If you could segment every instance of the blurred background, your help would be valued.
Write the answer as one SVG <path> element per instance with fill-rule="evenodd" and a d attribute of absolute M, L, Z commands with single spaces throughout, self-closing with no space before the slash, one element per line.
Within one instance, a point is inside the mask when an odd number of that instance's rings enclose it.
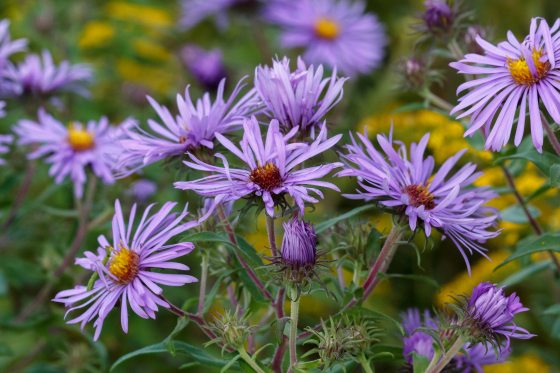
<path fill-rule="evenodd" d="M 67 94 L 60 119 L 64 121 L 96 119 L 106 114 L 114 124 L 132 115 L 142 122 L 156 116 L 144 97 L 149 94 L 162 104 L 173 106 L 176 94 L 190 84 L 192 97 L 198 97 L 213 85 L 200 79 L 188 64 L 193 45 L 205 49 L 218 49 L 222 55 L 229 91 L 237 80 L 246 75 L 251 79 L 255 66 L 270 63 L 273 56 L 297 57 L 297 51 L 281 49 L 277 41 L 278 30 L 258 19 L 256 9 L 245 9 L 229 12 L 227 28 L 219 29 L 211 18 L 185 32 L 176 26 L 182 13 L 180 1 L 20 0 L 0 0 L 0 18 L 10 19 L 12 38 L 28 38 L 30 51 L 50 50 L 56 61 L 66 60 L 92 65 L 94 72 L 90 98 Z M 58 265 L 73 237 L 76 224 L 71 183 L 54 186 L 44 164 L 37 170 L 21 213 L 8 232 L 4 232 L 0 255 L 0 372 L 104 372 L 122 355 L 163 340 L 174 329 L 176 317 L 160 311 L 156 322 L 131 316 L 128 336 L 122 333 L 117 315 L 108 317 L 99 343 L 92 343 L 90 326 L 83 335 L 78 327 L 64 325 L 62 307 L 56 304 L 44 306 L 41 312 L 22 324 L 12 323 L 13 317 L 32 298 Z M 469 293 L 474 285 L 484 280 L 503 281 L 512 286 L 532 312 L 521 315 L 521 323 L 538 336 L 532 340 L 514 342 L 511 362 L 490 367 L 487 372 L 560 372 L 560 318 L 543 310 L 560 300 L 560 283 L 549 271 L 537 271 L 529 277 L 515 277 L 523 263 L 513 263 L 494 271 L 495 266 L 509 256 L 518 241 L 530 233 L 530 227 L 513 211 L 509 211 L 501 224 L 502 234 L 488 244 L 490 261 L 474 257 L 472 276 L 467 275 L 464 263 L 456 249 L 445 241 L 438 245 L 418 238 L 416 243 L 422 254 L 419 266 L 416 250 L 405 246 L 401 248 L 390 272 L 431 276 L 435 281 L 422 281 L 404 277 L 384 281 L 369 300 L 367 305 L 395 318 L 407 307 L 431 308 L 449 301 L 449 294 Z M 383 64 L 372 74 L 351 79 L 346 85 L 344 98 L 328 119 L 332 134 L 367 129 L 369 133 L 388 132 L 392 122 L 397 138 L 406 142 L 417 141 L 427 130 L 432 133 L 429 148 L 438 163 L 466 146 L 470 149 L 465 161 L 475 161 L 485 172 L 476 184 L 493 186 L 504 192 L 505 181 L 491 154 L 482 150 L 476 140 L 464 140 L 462 125 L 443 114 L 426 110 L 419 96 L 399 90 L 399 64 L 413 53 L 416 36 L 411 28 L 423 6 L 420 0 L 368 1 L 367 10 L 377 14 L 389 37 Z M 545 16 L 551 24 L 560 14 L 560 5 L 557 0 L 470 0 L 463 5 L 473 11 L 475 21 L 487 29 L 488 39 L 499 42 L 510 29 L 519 37 L 527 33 L 530 17 Z M 547 180 L 535 166 L 520 161 L 515 164 L 515 175 L 521 195 L 528 196 L 541 224 L 551 231 L 560 229 L 560 200 L 557 189 L 541 188 Z M 142 179 L 157 185 L 157 193 L 148 197 L 148 201 L 188 201 L 188 196 L 172 187 L 172 182 L 186 177 L 178 164 L 156 164 L 145 169 Z M 9 167 L 0 169 L 0 210 L 4 217 L 14 199 L 26 169 L 25 150 L 15 147 L 9 157 Z M 131 359 L 115 370 L 119 372 L 151 372 L 174 371 L 191 361 L 189 356 L 161 353 Z M 94 206 L 94 215 L 110 213 L 115 197 L 129 205 L 139 198 L 134 189 L 140 177 L 132 176 L 109 187 L 104 186 Z M 301 326 L 313 325 L 322 317 L 334 312 L 338 306 L 322 295 L 304 297 L 301 307 Z M 310 216 L 315 222 L 330 218 L 359 205 L 330 192 Z M 251 213 L 240 226 L 251 243 L 264 254 L 267 246 L 264 217 L 257 218 Z M 443 64 L 439 67 L 443 83 L 435 88 L 442 96 L 453 97 L 460 79 Z M 7 133 L 18 119 L 36 115 L 21 104 L 0 121 L 0 133 Z M 189 326 L 176 337 L 201 347 L 207 339 L 193 326 Z M 198 294 L 197 285 L 168 290 L 168 298 L 181 302 Z M 390 218 L 380 216 L 363 216 L 363 221 L 385 234 L 390 227 Z M 71 268 L 56 287 L 56 291 L 70 287 L 84 275 L 78 268 Z M 107 232 L 110 223 L 104 222 L 89 233 L 84 249 L 95 249 L 97 235 Z M 505 209 L 515 201 L 508 193 L 495 201 L 495 207 Z M 191 255 L 188 260 L 195 274 L 199 271 L 199 255 Z M 386 339 L 398 350 L 400 339 L 390 330 Z M 183 372 L 209 371 L 214 368 L 186 365 Z M 350 191 L 355 186 L 337 180 L 343 191 Z M 537 263 L 545 257 L 532 256 L 527 262 Z M 226 302 L 217 300 L 216 311 L 225 306 Z M 193 199 L 193 207 L 200 207 L 199 202 Z M 210 245 L 197 250 L 212 250 Z M 350 280 L 353 273 L 345 272 Z"/>

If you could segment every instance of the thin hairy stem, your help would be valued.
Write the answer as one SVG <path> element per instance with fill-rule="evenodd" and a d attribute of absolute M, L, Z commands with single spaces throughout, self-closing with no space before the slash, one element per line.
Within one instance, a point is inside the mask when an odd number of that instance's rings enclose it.
<path fill-rule="evenodd" d="M 255 372 L 260 373 L 265 373 L 263 369 L 258 366 L 258 365 L 251 357 L 243 347 L 242 347 L 238 349 L 238 352 L 240 356 Z"/>
<path fill-rule="evenodd" d="M 290 366 L 288 372 L 294 372 L 297 361 L 297 339 L 298 337 L 297 332 L 299 312 L 299 305 L 300 297 L 297 289 L 294 285 L 291 290 L 291 294 L 290 296 L 291 300 L 290 315 L 290 323 L 289 344 Z"/>
<path fill-rule="evenodd" d="M 420 91 L 420 95 L 423 97 L 430 103 L 442 110 L 449 112 L 453 109 L 453 105 L 447 101 L 436 95 L 427 89 Z"/>
<path fill-rule="evenodd" d="M 8 228 L 15 220 L 21 206 L 25 200 L 32 182 L 33 178 L 36 168 L 36 161 L 31 159 L 27 164 L 25 175 L 12 205 L 6 219 L 2 225 L 2 231 L 6 232 Z"/>
<path fill-rule="evenodd" d="M 197 315 L 203 316 L 205 302 L 208 273 L 209 261 L 208 255 L 205 253 L 203 253 L 201 263 L 201 274 L 200 283 L 199 298 L 197 311 Z"/>
<path fill-rule="evenodd" d="M 550 143 L 556 154 L 560 156 L 560 142 L 556 136 L 550 124 L 542 112 L 541 111 L 541 116 L 542 124 L 547 134 Z"/>
<path fill-rule="evenodd" d="M 97 181 L 96 176 L 90 175 L 88 186 L 84 203 L 77 203 L 79 212 L 79 219 L 77 233 L 67 253 L 60 264 L 56 269 L 50 281 L 46 282 L 29 305 L 22 310 L 20 314 L 16 318 L 16 322 L 23 322 L 37 310 L 45 301 L 49 296 L 53 288 L 57 283 L 67 268 L 74 262 L 75 258 L 85 239 L 88 231 L 89 223 L 89 215 L 92 207 Z"/>
<path fill-rule="evenodd" d="M 430 363 L 426 370 L 426 373 L 438 373 L 442 371 L 452 359 L 456 356 L 466 343 L 465 339 L 459 335 L 453 344 L 445 353 L 439 360 L 437 353 Z"/>

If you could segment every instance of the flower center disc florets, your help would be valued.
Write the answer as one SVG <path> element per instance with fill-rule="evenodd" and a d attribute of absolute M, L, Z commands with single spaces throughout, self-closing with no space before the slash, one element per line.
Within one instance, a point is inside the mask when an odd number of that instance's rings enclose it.
<path fill-rule="evenodd" d="M 321 17 L 315 22 L 314 27 L 315 34 L 319 37 L 324 39 L 331 40 L 335 39 L 339 35 L 340 29 L 338 23 L 331 19 L 325 17 Z"/>
<path fill-rule="evenodd" d="M 409 185 L 403 190 L 409 196 L 410 200 L 410 205 L 415 207 L 424 206 L 426 210 L 430 210 L 435 207 L 434 196 L 429 190 L 427 186 L 419 185 Z"/>
<path fill-rule="evenodd" d="M 541 50 L 533 49 L 532 56 L 532 61 L 536 69 L 536 76 L 532 73 L 525 58 L 522 58 L 515 60 L 508 59 L 507 66 L 514 81 L 520 85 L 531 85 L 536 83 L 546 76 L 550 69 L 550 63 L 547 61 L 540 61 L 543 54 Z"/>
<path fill-rule="evenodd" d="M 75 151 L 79 152 L 91 149 L 95 146 L 94 138 L 92 134 L 87 131 L 83 129 L 74 128 L 70 127 L 68 130 L 68 142 L 71 147 Z"/>
<path fill-rule="evenodd" d="M 139 269 L 139 257 L 137 253 L 132 250 L 128 249 L 124 247 L 120 247 L 118 251 L 111 259 L 109 266 L 109 272 L 115 276 L 119 284 L 128 284 L 135 278 L 138 273 Z"/>
<path fill-rule="evenodd" d="M 282 181 L 282 177 L 279 168 L 271 162 L 267 162 L 264 166 L 259 166 L 251 171 L 250 176 L 250 180 L 256 184 L 260 187 L 265 190 L 271 190 L 281 185 Z"/>

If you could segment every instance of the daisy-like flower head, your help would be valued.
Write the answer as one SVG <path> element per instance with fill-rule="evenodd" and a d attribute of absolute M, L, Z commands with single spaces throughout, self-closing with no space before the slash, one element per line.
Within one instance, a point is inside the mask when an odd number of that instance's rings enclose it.
<path fill-rule="evenodd" d="M 46 96 L 62 92 L 71 92 L 86 96 L 88 92 L 84 85 L 91 80 L 92 76 L 91 68 L 83 64 L 71 64 L 67 61 L 63 61 L 58 66 L 54 63 L 50 52 L 44 51 L 42 55 L 30 54 L 18 65 L 9 65 L 5 72 L 5 77 L 12 86 L 13 95 L 25 95 L 29 94 L 42 96 Z"/>
<path fill-rule="evenodd" d="M 1 135 L 0 133 L 0 154 L 8 153 L 9 149 L 8 145 L 12 143 L 13 139 L 13 136 L 9 135 Z M 6 164 L 5 163 L 5 162 L 1 157 L 0 159 L 0 165 Z"/>
<path fill-rule="evenodd" d="M 343 85 L 347 78 L 337 78 L 336 69 L 330 77 L 323 77 L 323 66 L 319 65 L 316 70 L 313 66 L 306 67 L 305 63 L 299 57 L 296 71 L 291 72 L 288 57 L 281 60 L 274 60 L 272 66 L 258 66 L 255 71 L 255 87 L 266 109 L 266 114 L 272 119 L 277 119 L 284 130 L 288 131 L 297 126 L 303 131 L 313 131 L 320 126 L 324 116 L 343 98 Z"/>
<path fill-rule="evenodd" d="M 80 323 L 82 330 L 88 322 L 94 321 L 95 330 L 94 341 L 99 338 L 105 319 L 118 302 L 120 303 L 121 326 L 124 332 L 128 333 L 128 306 L 140 317 L 154 319 L 159 306 L 170 309 L 170 304 L 162 298 L 163 289 L 159 285 L 179 286 L 198 281 L 191 275 L 152 271 L 162 269 L 185 271 L 189 269 L 186 265 L 173 261 L 191 252 L 194 248 L 194 244 L 187 242 L 173 244 L 168 242 L 175 236 L 193 227 L 196 223 L 182 223 L 187 214 L 186 209 L 180 213 L 170 213 L 177 203 L 168 202 L 163 205 L 160 210 L 150 216 L 153 205 L 148 206 L 144 212 L 137 227 L 133 230 L 137 205 L 133 206 L 127 223 L 124 218 L 118 199 L 115 203 L 115 214 L 112 221 L 112 243 L 103 235 L 98 238 L 99 246 L 97 253 L 86 251 L 83 258 L 76 259 L 76 263 L 88 270 L 93 271 L 98 278 L 89 289 L 85 286 L 77 286 L 72 289 L 59 292 L 52 301 L 63 303 L 68 308 L 67 315 L 78 310 L 83 310 L 80 315 L 68 321 L 69 324 Z"/>
<path fill-rule="evenodd" d="M 303 0 L 299 1 L 283 0 L 271 1 L 265 12 L 265 17 L 282 28 L 281 44 L 287 48 L 300 47 L 306 48 L 303 57 L 306 62 L 317 64 L 326 64 L 332 67 L 336 67 L 348 75 L 365 74 L 378 67 L 383 57 L 383 51 L 386 41 L 384 30 L 374 14 L 364 12 L 365 4 L 360 1 L 338 0 Z"/>
<path fill-rule="evenodd" d="M 463 60 L 449 64 L 461 74 L 477 75 L 477 78 L 462 84 L 457 88 L 457 93 L 466 92 L 459 100 L 458 104 L 450 114 L 461 113 L 457 118 L 470 116 L 469 127 L 465 134 L 470 135 L 481 128 L 486 136 L 486 149 L 499 150 L 509 142 L 514 124 L 517 124 L 514 140 L 516 147 L 520 144 L 524 136 L 526 118 L 528 113 L 533 144 L 538 151 L 542 151 L 543 141 L 543 123 L 541 119 L 541 109 L 548 113 L 555 122 L 560 122 L 560 86 L 558 82 L 560 75 L 560 19 L 550 28 L 544 19 L 533 18 L 531 22 L 529 35 L 520 42 L 510 30 L 507 35 L 507 40 L 495 46 L 478 36 L 476 40 L 485 54 L 467 54 Z"/>
<path fill-rule="evenodd" d="M 210 165 L 199 160 L 194 155 L 189 154 L 192 161 L 185 161 L 186 166 L 213 174 L 194 181 L 176 182 L 175 186 L 180 189 L 192 190 L 204 197 L 214 197 L 214 203 L 207 213 L 211 213 L 217 204 L 249 197 L 255 197 L 263 200 L 267 215 L 274 216 L 274 205 L 281 205 L 286 194 L 292 197 L 303 216 L 305 203 L 316 203 L 324 196 L 318 186 L 338 190 L 334 184 L 320 180 L 341 164 L 332 163 L 297 169 L 306 161 L 324 152 L 336 144 L 340 140 L 341 134 L 328 139 L 325 123 L 312 143 L 288 143 L 298 131 L 297 126 L 284 135 L 280 132 L 278 120 L 271 120 L 265 140 L 262 139 L 261 130 L 256 118 L 252 117 L 243 124 L 244 133 L 239 147 L 220 134 L 215 135 L 219 142 L 229 151 L 243 162 L 243 168 L 232 168 L 224 155 L 216 153 L 215 157 L 222 160 L 223 166 Z"/>
<path fill-rule="evenodd" d="M 227 75 L 223 60 L 223 55 L 220 49 L 214 49 L 207 51 L 194 44 L 188 44 L 181 49 L 180 56 L 183 63 L 188 70 L 197 81 L 208 90 L 213 90 L 217 88 L 219 84 Z"/>
<path fill-rule="evenodd" d="M 406 147 L 403 143 L 395 150 L 391 134 L 388 138 L 383 135 L 377 135 L 377 141 L 383 153 L 377 150 L 365 135 L 358 134 L 361 145 L 352 136 L 352 144 L 346 146 L 347 154 L 342 155 L 347 162 L 348 166 L 337 175 L 358 177 L 360 188 L 356 194 L 346 195 L 347 198 L 375 201 L 407 219 L 411 229 L 422 228 L 427 236 L 430 236 L 432 228 L 436 228 L 452 240 L 459 250 L 470 272 L 470 266 L 467 254 L 479 253 L 485 256 L 486 249 L 480 245 L 487 240 L 497 236 L 499 232 L 491 230 L 497 219 L 496 210 L 482 206 L 496 195 L 488 188 L 468 188 L 479 175 L 474 164 L 468 163 L 452 176 L 448 175 L 466 150 L 461 151 L 446 161 L 434 175 L 434 160 L 432 156 L 424 157 L 429 135 L 425 135 L 418 144 L 411 144 L 409 161 Z"/>
<path fill-rule="evenodd" d="M 471 296 L 465 305 L 464 313 L 465 323 L 469 330 L 469 335 L 476 340 L 480 339 L 483 343 L 497 344 L 502 338 L 506 338 L 506 348 L 509 348 L 510 338 L 525 339 L 529 339 L 535 336 L 517 325 L 513 322 L 515 314 L 529 310 L 524 307 L 515 293 L 505 296 L 504 289 L 487 282 L 482 282 L 474 288 Z"/>
<path fill-rule="evenodd" d="M 181 156 L 190 150 L 194 150 L 201 147 L 213 148 L 214 140 L 218 134 L 223 134 L 240 128 L 245 118 L 255 111 L 256 107 L 255 91 L 251 90 L 236 102 L 244 85 L 241 80 L 237 85 L 228 99 L 224 99 L 225 78 L 219 85 L 215 101 L 212 103 L 209 93 L 205 93 L 203 97 L 195 102 L 191 99 L 188 85 L 183 96 L 177 94 L 177 103 L 178 115 L 173 116 L 169 110 L 148 96 L 148 100 L 162 121 L 163 125 L 152 119 L 148 120 L 149 131 L 137 126 L 127 131 L 126 137 L 122 142 L 123 152 L 118 165 L 124 176 L 128 175 L 147 165 L 168 157 Z"/>
<path fill-rule="evenodd" d="M 223 30 L 228 26 L 227 10 L 232 8 L 239 7 L 250 6 L 257 2 L 256 0 L 181 0 L 181 16 L 178 24 L 185 30 L 189 30 L 197 25 L 205 19 L 211 17 L 215 17 L 216 25 Z"/>
<path fill-rule="evenodd" d="M 5 68 L 9 57 L 13 54 L 25 50 L 27 45 L 27 40 L 23 39 L 12 40 L 9 31 L 10 21 L 5 19 L 0 21 L 0 70 Z"/>
<path fill-rule="evenodd" d="M 61 183 L 67 176 L 73 181 L 76 196 L 81 197 L 83 193 L 83 187 L 87 177 L 86 171 L 89 166 L 93 173 L 105 183 L 109 184 L 114 182 L 114 171 L 118 155 L 122 149 L 119 145 L 119 140 L 125 127 L 132 125 L 133 121 L 128 119 L 117 127 L 111 126 L 107 118 L 102 118 L 98 121 L 89 120 L 87 124 L 72 122 L 66 126 L 44 111 L 40 109 L 38 113 L 38 121 L 23 119 L 14 127 L 14 131 L 19 137 L 19 144 L 26 145 L 32 145 L 34 149 L 28 156 L 29 160 L 44 157 L 46 162 L 51 165 L 49 174 L 54 177 L 56 183 Z"/>

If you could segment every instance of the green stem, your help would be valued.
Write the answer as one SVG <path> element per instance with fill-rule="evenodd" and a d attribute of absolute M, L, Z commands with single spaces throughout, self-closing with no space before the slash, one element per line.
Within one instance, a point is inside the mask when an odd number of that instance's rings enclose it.
<path fill-rule="evenodd" d="M 374 373 L 373 368 L 372 370 L 371 366 L 364 353 L 362 353 L 360 357 L 359 361 L 363 369 L 364 373 Z"/>
<path fill-rule="evenodd" d="M 269 243 L 271 251 L 273 257 L 277 257 L 279 255 L 276 243 L 275 230 L 275 226 L 274 217 L 271 217 L 267 214 L 265 214 L 266 218 L 267 232 Z"/>
<path fill-rule="evenodd" d="M 204 310 L 204 306 L 206 294 L 206 287 L 208 274 L 209 260 L 208 255 L 205 253 L 202 254 L 201 269 L 201 275 L 199 295 L 199 299 L 197 311 L 197 315 L 202 315 Z"/>
<path fill-rule="evenodd" d="M 440 109 L 449 112 L 453 109 L 453 105 L 447 101 L 436 95 L 427 89 L 426 89 L 422 91 L 421 90 L 420 95 L 425 98 L 428 102 L 433 104 Z"/>
<path fill-rule="evenodd" d="M 296 347 L 297 337 L 297 331 L 299 311 L 299 296 L 298 291 L 296 286 L 292 286 L 290 298 L 291 298 L 290 317 L 290 324 L 289 345 L 290 363 L 290 367 L 288 372 L 294 372 L 295 366 L 297 362 L 297 351 Z"/>
<path fill-rule="evenodd" d="M 456 356 L 466 343 L 464 337 L 458 336 L 456 340 L 439 360 L 435 355 L 425 372 L 427 373 L 438 373 L 442 371 L 452 359 Z"/>
<path fill-rule="evenodd" d="M 256 372 L 261 373 L 265 373 L 263 369 L 258 366 L 258 365 L 251 357 L 243 347 L 242 347 L 238 349 L 238 352 L 241 358 Z"/>

